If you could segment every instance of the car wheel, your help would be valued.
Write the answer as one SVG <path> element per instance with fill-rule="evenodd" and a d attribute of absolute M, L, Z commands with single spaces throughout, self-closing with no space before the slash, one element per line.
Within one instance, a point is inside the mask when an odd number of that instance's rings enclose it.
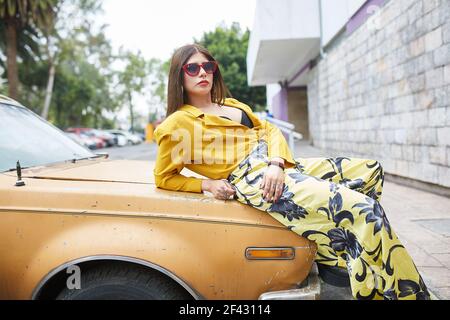
<path fill-rule="evenodd" d="M 150 272 L 142 267 L 128 266 L 106 266 L 89 270 L 81 274 L 81 289 L 78 290 L 65 288 L 56 298 L 58 300 L 192 300 L 192 296 L 177 283 L 163 275 L 156 272 Z"/>
<path fill-rule="evenodd" d="M 350 279 L 347 270 L 339 267 L 328 266 L 323 264 L 317 263 L 319 275 L 324 282 L 336 287 L 350 287 Z"/>

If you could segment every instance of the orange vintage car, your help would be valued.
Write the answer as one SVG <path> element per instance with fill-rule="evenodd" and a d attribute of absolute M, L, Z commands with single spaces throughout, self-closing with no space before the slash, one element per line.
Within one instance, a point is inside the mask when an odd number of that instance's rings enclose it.
<path fill-rule="evenodd" d="M 167 191 L 155 187 L 152 163 L 144 161 L 109 160 L 105 155 L 95 155 L 69 138 L 61 131 L 16 102 L 0 96 L 0 299 L 253 299 L 318 299 L 320 286 L 313 262 L 316 254 L 315 244 L 293 233 L 274 219 L 258 210 L 234 201 L 219 201 L 205 195 Z M 195 175 L 186 170 L 185 175 Z"/>

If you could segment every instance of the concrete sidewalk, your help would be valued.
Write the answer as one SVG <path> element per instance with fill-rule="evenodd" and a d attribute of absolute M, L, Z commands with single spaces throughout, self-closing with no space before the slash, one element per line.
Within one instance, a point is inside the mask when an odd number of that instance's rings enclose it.
<path fill-rule="evenodd" d="M 389 181 L 389 176 L 387 175 L 385 181 L 381 203 L 384 208 L 393 228 L 408 251 L 413 258 L 425 282 L 431 291 L 440 299 L 450 299 L 450 198 L 437 195 L 394 183 Z M 320 149 L 312 147 L 305 141 L 296 142 L 295 156 L 304 158 L 311 157 L 324 157 L 351 156 L 343 154 L 326 153 Z"/>

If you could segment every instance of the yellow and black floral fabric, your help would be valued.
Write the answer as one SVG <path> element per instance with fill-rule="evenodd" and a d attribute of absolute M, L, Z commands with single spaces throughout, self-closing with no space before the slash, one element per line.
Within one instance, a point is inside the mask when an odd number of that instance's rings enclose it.
<path fill-rule="evenodd" d="M 285 170 L 286 177 L 283 193 L 279 201 L 275 203 L 269 203 L 263 199 L 260 184 L 268 164 L 268 145 L 263 139 L 230 175 L 228 180 L 236 190 L 235 200 L 266 212 L 284 225 L 290 230 L 317 243 L 318 249 L 316 263 L 346 268 L 349 274 L 353 297 L 357 299 L 430 299 L 430 294 L 412 259 L 400 241 L 392 228 L 380 202 L 384 180 L 384 173 L 381 164 L 376 160 L 343 157 L 335 158 L 295 158 L 296 167 Z"/>

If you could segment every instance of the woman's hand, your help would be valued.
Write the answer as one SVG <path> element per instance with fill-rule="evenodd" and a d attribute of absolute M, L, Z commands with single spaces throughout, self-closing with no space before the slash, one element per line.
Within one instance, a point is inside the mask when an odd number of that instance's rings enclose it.
<path fill-rule="evenodd" d="M 203 180 L 202 183 L 202 191 L 206 191 L 212 193 L 216 199 L 223 200 L 227 200 L 232 196 L 234 196 L 236 192 L 229 182 L 225 180 Z"/>
<path fill-rule="evenodd" d="M 263 189 L 263 197 L 265 201 L 271 202 L 277 202 L 280 198 L 282 194 L 284 188 L 285 174 L 282 168 L 274 165 L 270 165 L 267 169 L 264 175 L 260 188 Z"/>

